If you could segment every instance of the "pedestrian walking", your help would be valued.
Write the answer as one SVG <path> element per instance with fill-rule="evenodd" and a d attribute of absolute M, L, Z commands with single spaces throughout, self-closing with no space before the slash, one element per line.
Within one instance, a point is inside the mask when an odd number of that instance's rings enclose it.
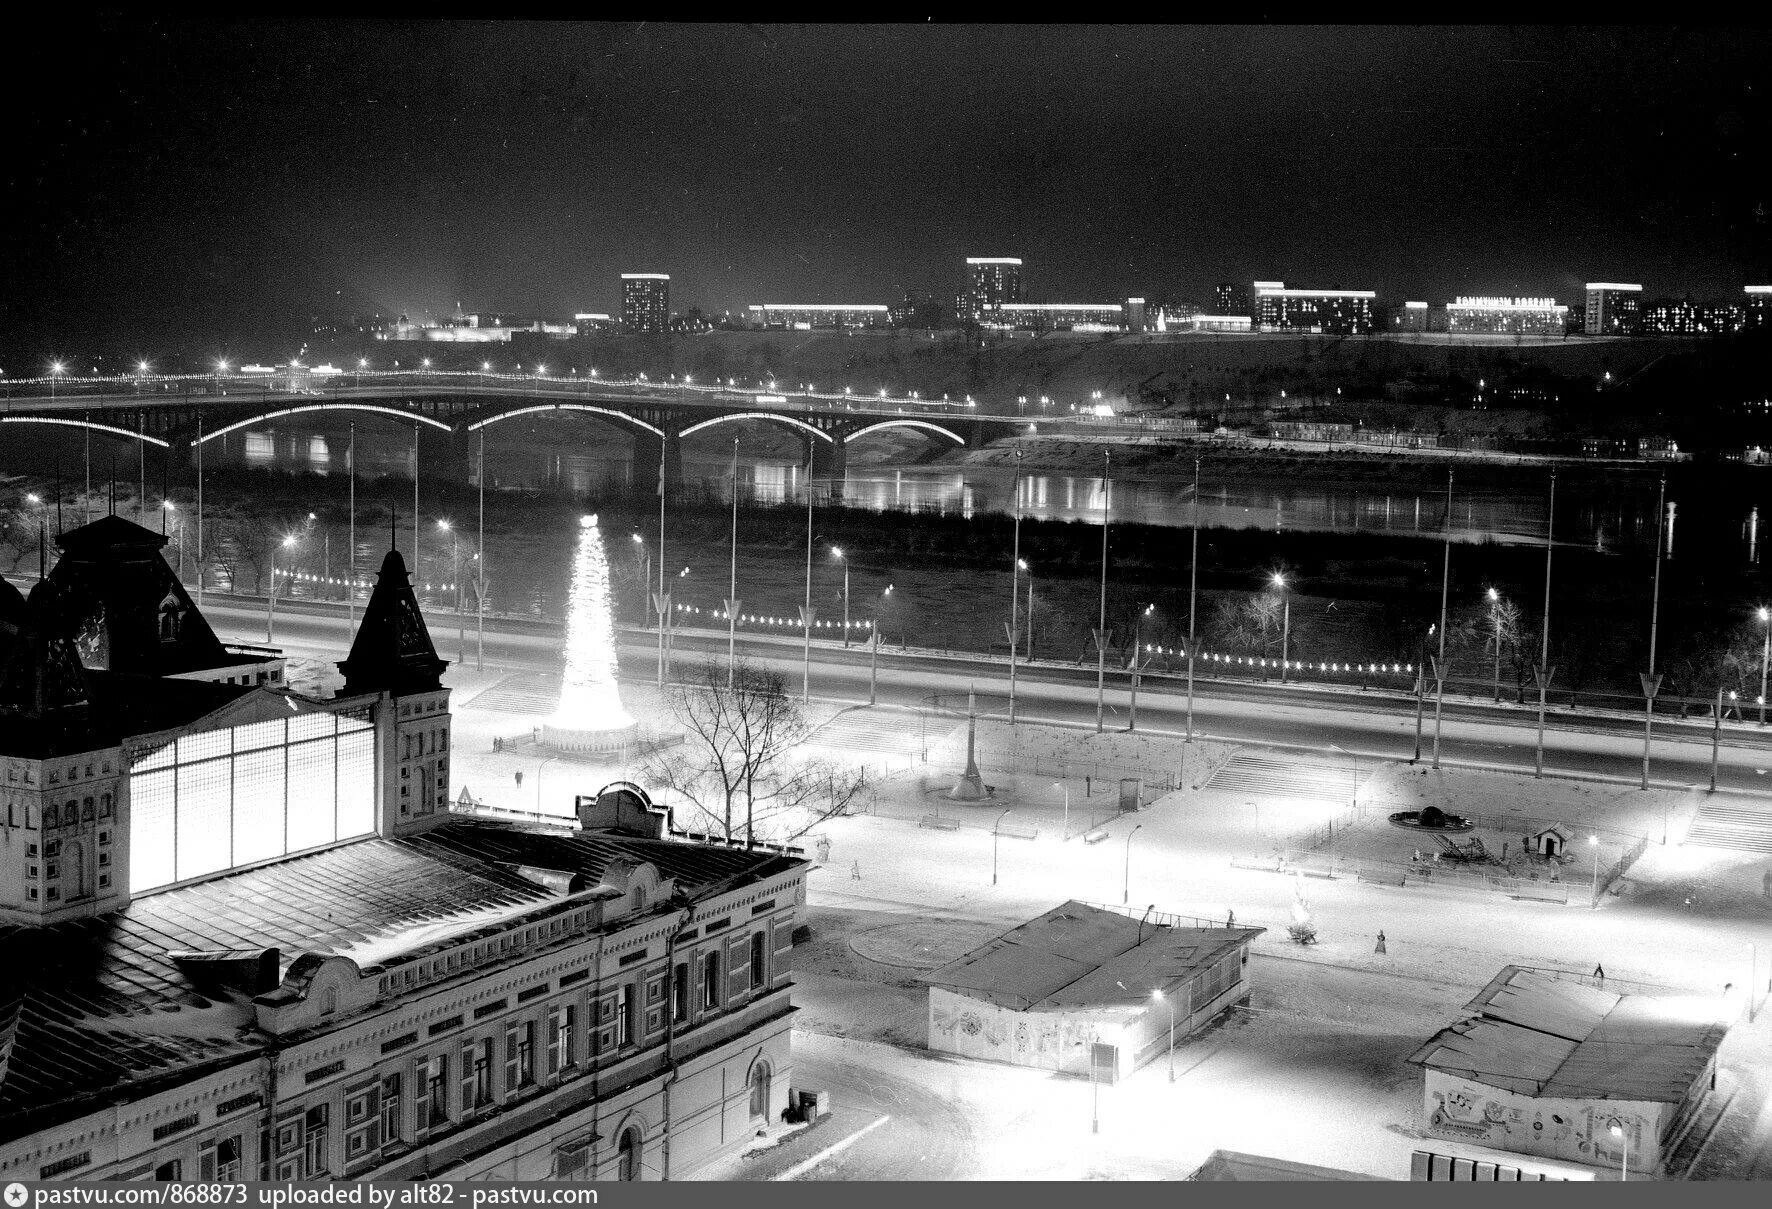
<path fill-rule="evenodd" d="M 859 859 L 852 861 L 852 868 L 851 872 L 852 880 L 861 881 L 861 874 L 859 864 Z"/>
<path fill-rule="evenodd" d="M 1377 954 L 1387 954 L 1385 933 L 1382 930 L 1377 934 L 1375 952 Z"/>
<path fill-rule="evenodd" d="M 1229 928 L 1235 926 L 1234 910 L 1227 910 L 1227 922 L 1226 927 Z"/>
<path fill-rule="evenodd" d="M 522 770 L 516 770 L 514 774 L 515 783 L 518 788 L 522 787 L 523 778 L 523 774 Z"/>

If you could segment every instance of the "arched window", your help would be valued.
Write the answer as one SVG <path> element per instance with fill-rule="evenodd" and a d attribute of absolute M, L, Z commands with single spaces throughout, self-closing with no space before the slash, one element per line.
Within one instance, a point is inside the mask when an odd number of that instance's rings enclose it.
<path fill-rule="evenodd" d="M 758 1061 L 752 1069 L 750 1092 L 750 1116 L 754 1119 L 768 1119 L 769 1107 L 771 1072 L 767 1062 Z"/>
<path fill-rule="evenodd" d="M 637 1128 L 631 1126 L 622 1131 L 618 1144 L 618 1181 L 636 1181 L 640 1180 L 641 1155 L 642 1149 L 640 1133 Z"/>
<path fill-rule="evenodd" d="M 647 888 L 643 885 L 635 885 L 634 890 L 635 911 L 642 912 L 646 910 L 648 902 Z"/>
<path fill-rule="evenodd" d="M 178 638 L 180 605 L 176 595 L 169 593 L 163 600 L 158 608 L 159 638 L 161 642 L 176 642 Z"/>
<path fill-rule="evenodd" d="M 51 803 L 45 806 L 43 812 L 43 827 L 48 828 L 59 826 L 59 809 L 55 804 Z"/>

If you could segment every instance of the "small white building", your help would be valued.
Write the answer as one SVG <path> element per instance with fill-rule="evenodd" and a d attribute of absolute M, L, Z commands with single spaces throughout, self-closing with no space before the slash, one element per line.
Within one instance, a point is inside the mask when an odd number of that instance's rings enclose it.
<path fill-rule="evenodd" d="M 1248 994 L 1248 947 L 1263 928 L 1168 926 L 1071 900 L 923 977 L 929 988 L 929 1047 L 934 1050 L 1081 1075 L 1089 1073 L 1096 1044 L 1111 1047 L 1106 1063 L 1116 1080 L 1167 1051 L 1170 1035 L 1179 1043 Z"/>
<path fill-rule="evenodd" d="M 1649 1173 L 1661 1170 L 1671 1145 L 1713 1086 L 1717 1054 L 1734 1010 L 1718 997 L 1623 995 L 1581 982 L 1509 965 L 1466 1006 L 1474 1015 L 1436 1034 L 1408 1060 L 1424 1069 L 1424 1128 L 1433 1136 L 1609 1169 Z"/>

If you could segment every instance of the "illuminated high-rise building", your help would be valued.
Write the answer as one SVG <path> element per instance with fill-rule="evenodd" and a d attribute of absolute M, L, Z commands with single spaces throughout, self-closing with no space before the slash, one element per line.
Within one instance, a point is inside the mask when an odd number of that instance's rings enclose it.
<path fill-rule="evenodd" d="M 968 273 L 968 288 L 963 298 L 962 319 L 974 323 L 987 322 L 992 313 L 1002 305 L 1024 302 L 1021 258 L 968 257 L 966 261 Z"/>
<path fill-rule="evenodd" d="M 1588 335 L 1635 335 L 1639 326 L 1641 284 L 1587 283 L 1586 288 L 1584 333 Z"/>
<path fill-rule="evenodd" d="M 1772 326 L 1772 285 L 1750 285 L 1745 287 L 1744 326 L 1748 328 L 1760 328 Z"/>
<path fill-rule="evenodd" d="M 1375 291 L 1287 289 L 1282 282 L 1254 282 L 1254 324 L 1262 331 L 1304 331 L 1329 334 L 1363 334 L 1372 331 Z"/>
<path fill-rule="evenodd" d="M 625 273 L 621 275 L 622 289 L 622 323 L 629 331 L 648 333 L 662 333 L 668 331 L 670 316 L 670 275 L 661 273 Z"/>
<path fill-rule="evenodd" d="M 1446 306 L 1447 330 L 1454 334 L 1498 334 L 1552 336 L 1564 336 L 1568 308 L 1548 298 L 1484 297 L 1461 297 Z"/>

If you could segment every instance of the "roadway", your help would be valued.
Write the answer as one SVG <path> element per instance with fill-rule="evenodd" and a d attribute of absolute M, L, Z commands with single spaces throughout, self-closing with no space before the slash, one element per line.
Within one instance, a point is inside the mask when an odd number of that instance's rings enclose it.
<path fill-rule="evenodd" d="M 1195 733 L 1245 743 L 1345 752 L 1363 759 L 1410 760 L 1416 755 L 1416 706 L 1413 696 L 1391 691 L 1196 679 Z M 942 712 L 958 716 L 969 688 L 985 697 L 983 712 L 1002 715 L 1007 703 L 1007 667 L 1003 660 L 964 655 L 881 650 L 876 698 L 881 705 L 924 710 L 938 694 Z M 1546 773 L 1638 783 L 1642 765 L 1642 716 L 1602 711 L 1572 715 L 1553 710 L 1547 721 Z M 1536 708 L 1449 699 L 1443 708 L 1442 763 L 1531 772 L 1536 738 Z M 1017 671 L 1019 719 L 1090 728 L 1095 724 L 1095 668 L 1043 662 Z M 1652 782 L 1678 788 L 1709 784 L 1712 726 L 1657 717 L 1652 755 Z M 486 623 L 485 658 L 495 668 L 557 673 L 560 660 L 558 628 L 501 619 Z M 349 643 L 344 614 L 308 604 L 279 602 L 276 640 L 292 654 L 340 659 Z M 810 692 L 819 700 L 866 704 L 869 688 L 869 655 L 865 648 L 813 642 Z M 1772 735 L 1753 726 L 1725 725 L 1717 769 L 1720 790 L 1766 792 L 1765 771 L 1772 766 Z M 1156 681 L 1147 676 L 1138 694 L 1137 729 L 1179 735 L 1186 727 L 1186 694 L 1170 676 Z M 781 673 L 795 690 L 802 682 L 802 644 L 790 638 L 739 634 L 744 657 Z M 263 643 L 263 608 L 210 596 L 204 612 L 226 641 Z M 656 677 L 656 632 L 622 630 L 618 676 L 630 683 L 652 683 Z M 465 646 L 453 616 L 435 611 L 429 617 L 436 646 L 443 657 L 474 656 L 473 618 L 467 618 Z M 680 632 L 675 641 L 677 669 L 701 654 L 723 660 L 727 636 L 716 631 Z M 1127 672 L 1109 670 L 1105 727 L 1124 730 L 1130 721 Z M 1423 713 L 1422 760 L 1430 759 L 1434 726 L 1431 697 Z"/>

